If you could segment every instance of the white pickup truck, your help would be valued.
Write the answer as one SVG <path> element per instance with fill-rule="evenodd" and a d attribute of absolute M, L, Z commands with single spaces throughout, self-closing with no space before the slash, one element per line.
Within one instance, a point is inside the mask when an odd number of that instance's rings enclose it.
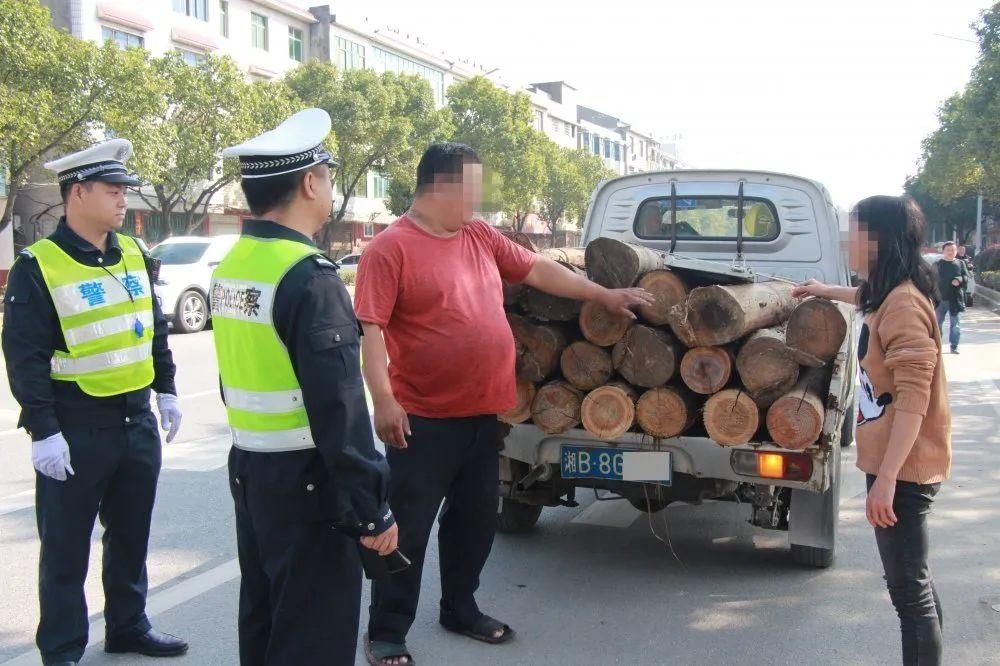
<path fill-rule="evenodd" d="M 658 441 L 636 431 L 612 441 L 600 441 L 581 428 L 550 436 L 530 424 L 513 426 L 503 442 L 498 527 L 503 532 L 531 531 L 545 506 L 574 506 L 577 487 L 619 494 L 641 511 L 659 511 L 672 501 L 698 504 L 706 499 L 732 501 L 734 511 L 750 511 L 749 521 L 760 528 L 787 530 L 793 560 L 806 566 L 827 567 L 833 564 L 838 522 L 841 448 L 853 442 L 855 374 L 853 324 L 833 364 L 822 435 L 815 445 L 801 452 L 788 451 L 764 440 L 737 447 L 722 447 L 696 428 L 682 436 Z M 811 278 L 846 286 L 851 280 L 841 248 L 838 214 L 822 184 L 785 174 L 745 171 L 675 171 L 634 174 L 602 183 L 594 193 L 583 229 L 584 245 L 599 236 L 638 243 L 663 253 L 669 267 L 717 275 L 723 281 L 765 280 L 768 275 L 799 281 Z M 660 452 L 657 481 L 627 481 L 622 458 L 636 452 Z M 737 231 L 737 219 L 743 219 L 742 234 Z"/>

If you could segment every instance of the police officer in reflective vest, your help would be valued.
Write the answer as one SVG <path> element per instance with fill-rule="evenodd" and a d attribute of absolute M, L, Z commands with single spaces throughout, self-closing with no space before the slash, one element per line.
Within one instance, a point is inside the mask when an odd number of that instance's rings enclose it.
<path fill-rule="evenodd" d="M 238 157 L 244 193 L 255 219 L 245 221 L 240 239 L 214 272 L 211 295 L 216 347 L 224 399 L 233 440 L 229 461 L 230 485 L 235 504 L 238 553 L 242 577 L 239 610 L 240 664 L 348 665 L 354 663 L 360 610 L 361 579 L 360 546 L 387 555 L 396 549 L 396 524 L 387 503 L 388 466 L 375 448 L 359 363 L 360 330 L 348 293 L 333 265 L 310 240 L 329 219 L 332 203 L 330 155 L 321 144 L 332 128 L 328 113 L 315 108 L 297 113 L 275 129 L 223 152 L 223 157 Z"/>
<path fill-rule="evenodd" d="M 133 149 L 126 139 L 114 139 L 44 165 L 57 174 L 66 213 L 53 234 L 23 250 L 11 270 L 6 294 L 2 342 L 11 389 L 22 409 L 19 423 L 32 437 L 32 461 L 36 470 L 36 516 L 41 545 L 39 586 L 40 618 L 36 639 L 44 664 L 77 663 L 88 641 L 88 610 L 83 592 L 96 516 L 103 526 L 103 577 L 107 652 L 167 656 L 185 653 L 188 645 L 180 639 L 153 630 L 145 613 L 147 585 L 146 560 L 150 523 L 161 460 L 161 445 L 156 418 L 150 409 L 150 388 L 154 389 L 168 443 L 176 434 L 181 422 L 174 380 L 175 368 L 167 341 L 167 324 L 152 293 L 155 265 L 132 238 L 118 233 L 127 209 L 126 187 L 140 184 L 124 167 Z"/>

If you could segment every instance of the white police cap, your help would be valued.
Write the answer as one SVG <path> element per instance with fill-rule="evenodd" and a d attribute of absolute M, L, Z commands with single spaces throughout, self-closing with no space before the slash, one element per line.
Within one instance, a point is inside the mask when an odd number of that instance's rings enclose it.
<path fill-rule="evenodd" d="M 128 173 L 125 163 L 131 156 L 133 151 L 131 142 L 123 138 L 116 138 L 43 164 L 46 169 L 56 172 L 59 183 L 96 181 L 133 186 L 139 186 L 142 182 Z"/>
<path fill-rule="evenodd" d="M 328 112 L 317 108 L 309 108 L 296 113 L 275 128 L 241 144 L 224 149 L 222 157 L 238 157 L 242 179 L 262 178 L 290 173 L 324 163 L 336 166 L 330 153 L 323 147 L 322 142 L 330 132 L 331 122 Z"/>

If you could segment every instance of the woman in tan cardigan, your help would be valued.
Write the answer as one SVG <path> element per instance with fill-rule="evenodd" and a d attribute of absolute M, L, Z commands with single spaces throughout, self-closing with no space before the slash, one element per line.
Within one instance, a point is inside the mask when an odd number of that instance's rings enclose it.
<path fill-rule="evenodd" d="M 925 223 L 919 207 L 908 198 L 877 196 L 862 200 L 851 214 L 850 264 L 862 280 L 858 288 L 826 285 L 812 280 L 798 287 L 795 294 L 824 297 L 853 304 L 865 315 L 858 345 L 860 380 L 856 435 L 858 466 L 868 476 L 867 519 L 873 525 L 889 593 L 901 623 L 903 665 L 936 665 L 941 663 L 941 607 L 930 572 L 927 520 L 933 499 L 950 470 L 951 455 L 949 406 L 941 352 L 941 336 L 934 309 L 936 295 L 934 274 L 921 256 Z"/>

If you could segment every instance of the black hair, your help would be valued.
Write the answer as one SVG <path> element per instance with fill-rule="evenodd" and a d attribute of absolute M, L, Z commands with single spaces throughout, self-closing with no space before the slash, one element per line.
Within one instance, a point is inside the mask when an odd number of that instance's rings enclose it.
<path fill-rule="evenodd" d="M 877 250 L 874 265 L 869 266 L 869 277 L 861 283 L 858 295 L 859 309 L 866 314 L 878 309 L 892 290 L 904 282 L 911 281 L 918 290 L 934 302 L 938 301 L 936 282 L 931 266 L 921 256 L 926 225 L 922 211 L 912 198 L 879 195 L 860 201 L 854 211 L 860 231 L 874 234 Z"/>
<path fill-rule="evenodd" d="M 952 246 L 956 246 L 957 248 L 957 244 L 953 241 L 947 241 L 942 244 L 942 250 L 947 247 Z"/>
<path fill-rule="evenodd" d="M 79 181 L 71 180 L 60 184 L 60 194 L 64 207 L 68 201 L 73 185 L 78 184 L 89 190 L 92 188 L 92 181 L 85 181 L 81 182 Z"/>
<path fill-rule="evenodd" d="M 482 164 L 478 155 L 469 145 L 452 142 L 441 142 L 433 144 L 426 149 L 418 164 L 417 171 L 417 188 L 418 192 L 434 182 L 442 176 L 461 182 L 464 165 L 469 164 Z"/>
<path fill-rule="evenodd" d="M 307 172 L 314 171 L 318 165 L 284 174 L 260 178 L 244 178 L 241 182 L 242 189 L 252 214 L 259 217 L 273 210 L 281 208 L 289 204 L 293 199 Z"/>

